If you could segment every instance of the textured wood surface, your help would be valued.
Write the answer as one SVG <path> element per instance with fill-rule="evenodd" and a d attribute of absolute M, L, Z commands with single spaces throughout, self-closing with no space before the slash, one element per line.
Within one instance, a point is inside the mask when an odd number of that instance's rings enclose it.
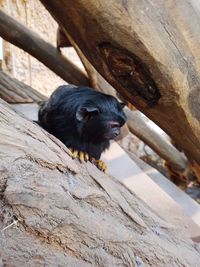
<path fill-rule="evenodd" d="M 59 141 L 38 126 L 16 114 L 6 103 L 0 101 L 0 189 L 1 195 L 0 204 L 1 214 L 0 218 L 1 236 L 0 240 L 1 252 L 0 256 L 3 263 L 7 266 L 103 266 L 129 266 L 195 267 L 199 267 L 200 255 L 198 248 L 191 240 L 185 237 L 181 231 L 163 220 L 136 196 L 115 179 L 99 171 L 92 163 L 82 164 L 71 159 L 69 150 Z"/>

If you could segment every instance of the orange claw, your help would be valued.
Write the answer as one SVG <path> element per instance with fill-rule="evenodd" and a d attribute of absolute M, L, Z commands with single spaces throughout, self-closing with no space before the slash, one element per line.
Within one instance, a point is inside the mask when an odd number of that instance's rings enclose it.
<path fill-rule="evenodd" d="M 79 162 L 85 162 L 83 161 L 87 162 L 88 160 L 95 165 L 96 165 L 97 168 L 102 171 L 106 173 L 108 168 L 107 169 L 107 165 L 104 162 L 100 160 L 96 160 L 95 158 L 91 157 L 89 157 L 88 153 L 76 150 L 77 149 L 70 149 L 71 153 L 72 153 L 72 157 L 73 159 L 77 158 L 81 161 Z"/>
<path fill-rule="evenodd" d="M 70 149 L 72 154 L 72 158 L 74 159 L 77 158 L 82 162 L 86 161 L 86 163 L 89 159 L 89 155 L 85 152 L 79 151 L 74 149 Z"/>
<path fill-rule="evenodd" d="M 104 162 L 100 160 L 96 160 L 96 164 L 98 168 L 102 171 L 106 173 L 108 168 L 107 167 L 107 166 Z"/>

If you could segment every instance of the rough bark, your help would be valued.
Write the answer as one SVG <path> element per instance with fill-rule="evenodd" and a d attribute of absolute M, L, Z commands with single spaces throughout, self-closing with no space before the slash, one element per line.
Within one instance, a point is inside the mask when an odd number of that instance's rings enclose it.
<path fill-rule="evenodd" d="M 200 48 L 198 37 L 200 30 L 199 17 L 200 3 L 192 0 L 174 1 L 169 0 L 153 1 L 128 0 L 124 1 L 105 0 L 101 1 L 79 0 L 72 3 L 68 0 L 53 1 L 40 0 L 46 7 L 61 26 L 65 29 L 78 45 L 86 57 L 102 76 L 110 83 L 129 101 L 148 116 L 175 140 L 184 150 L 190 159 L 194 159 L 200 164 L 200 129 L 199 96 L 200 76 L 199 72 Z"/>
<path fill-rule="evenodd" d="M 66 147 L 58 140 L 33 123 L 21 117 L 11 110 L 8 105 L 0 101 L 0 190 L 1 194 L 0 203 L 1 214 L 0 218 L 1 236 L 0 240 L 1 248 L 1 260 L 5 266 L 120 266 L 134 266 L 199 267 L 200 255 L 198 248 L 191 240 L 186 238 L 180 230 L 174 228 L 158 216 L 131 192 L 113 178 L 101 172 L 90 163 L 84 164 L 72 160 Z"/>
<path fill-rule="evenodd" d="M 43 95 L 31 87 L 21 82 L 16 79 L 12 78 L 8 75 L 2 71 L 0 71 L 0 98 L 1 98 L 9 103 L 28 103 L 45 101 L 48 98 Z"/>
<path fill-rule="evenodd" d="M 45 41 L 36 34 L 28 29 L 23 25 L 4 13 L 4 12 L 0 10 L 0 36 L 7 41 L 17 46 L 27 52 L 34 57 L 40 61 L 59 76 L 66 81 L 73 84 L 78 85 L 80 84 L 85 85 L 89 85 L 89 81 L 84 73 L 75 65 L 69 60 L 61 54 L 60 54 L 58 50 L 50 44 Z"/>

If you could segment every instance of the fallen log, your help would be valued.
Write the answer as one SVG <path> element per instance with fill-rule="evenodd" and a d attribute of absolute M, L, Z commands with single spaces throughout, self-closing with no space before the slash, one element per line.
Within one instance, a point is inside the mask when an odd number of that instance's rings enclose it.
<path fill-rule="evenodd" d="M 0 218 L 1 234 L 0 242 L 1 248 L 1 261 L 8 266 L 106 266 L 154 266 L 199 267 L 200 254 L 192 240 L 186 237 L 182 230 L 173 227 L 159 217 L 151 209 L 120 183 L 113 178 L 101 172 L 89 162 L 82 164 L 71 159 L 69 150 L 58 140 L 33 123 L 18 115 L 4 102 L 0 101 L 0 204 L 1 214 Z"/>

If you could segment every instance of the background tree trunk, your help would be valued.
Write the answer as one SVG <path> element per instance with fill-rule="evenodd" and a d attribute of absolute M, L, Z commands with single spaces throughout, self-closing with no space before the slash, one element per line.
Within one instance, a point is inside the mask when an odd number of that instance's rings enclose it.
<path fill-rule="evenodd" d="M 130 102 L 143 112 L 172 137 L 182 148 L 190 159 L 194 159 L 200 164 L 200 131 L 199 94 L 200 78 L 199 72 L 200 64 L 200 48 L 198 35 L 200 31 L 199 16 L 200 4 L 192 0 L 174 1 L 170 0 L 152 1 L 128 0 L 124 1 L 104 0 L 100 2 L 91 0 L 77 0 L 72 3 L 68 0 L 53 1 L 41 0 L 56 20 L 70 35 L 90 62 L 104 78 L 108 81 Z"/>
<path fill-rule="evenodd" d="M 7 266 L 124 266 L 134 266 L 199 267 L 200 254 L 190 239 L 184 237 L 182 231 L 176 229 L 164 221 L 131 192 L 113 178 L 101 172 L 91 163 L 83 164 L 71 159 L 69 151 L 61 142 L 38 126 L 16 114 L 5 102 L 0 101 L 0 187 L 1 197 L 0 201 L 1 213 L 0 221 L 1 233 L 0 243 L 1 247 L 1 261 Z"/>

